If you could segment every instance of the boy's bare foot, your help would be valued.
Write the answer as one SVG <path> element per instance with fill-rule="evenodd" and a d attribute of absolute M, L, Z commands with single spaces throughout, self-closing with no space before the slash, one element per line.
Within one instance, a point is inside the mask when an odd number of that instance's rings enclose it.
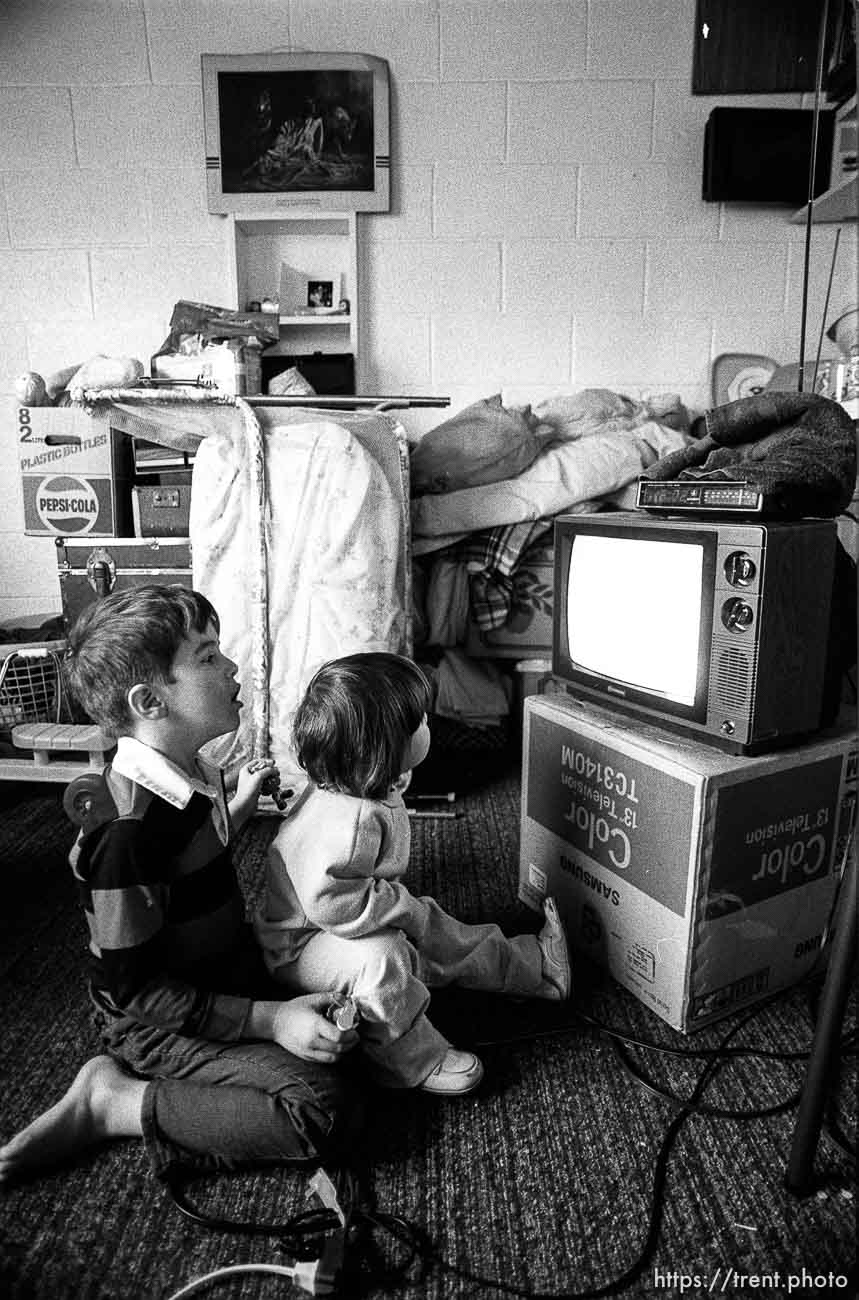
<path fill-rule="evenodd" d="M 84 1065 L 63 1097 L 0 1149 L 0 1185 L 43 1168 L 47 1168 L 71 1158 L 97 1142 L 111 1137 L 142 1136 L 141 1111 L 146 1082 L 126 1074 L 108 1055 L 94 1057 Z"/>

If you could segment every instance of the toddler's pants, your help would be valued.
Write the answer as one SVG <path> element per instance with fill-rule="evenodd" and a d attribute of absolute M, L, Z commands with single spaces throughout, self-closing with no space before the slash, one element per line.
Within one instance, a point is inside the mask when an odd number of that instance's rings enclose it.
<path fill-rule="evenodd" d="M 378 1082 L 391 1087 L 411 1087 L 421 1083 L 443 1058 L 449 1044 L 428 1019 L 429 989 L 453 984 L 470 989 L 528 996 L 545 994 L 541 952 L 535 934 L 507 938 L 496 924 L 468 924 L 451 917 L 432 898 L 422 897 L 428 909 L 427 927 L 416 944 L 400 930 L 386 929 L 358 939 L 342 939 L 321 930 L 310 939 L 296 959 L 273 970 L 274 977 L 299 991 L 330 991 L 354 997 L 363 1020 L 359 1026 L 362 1049 Z"/>

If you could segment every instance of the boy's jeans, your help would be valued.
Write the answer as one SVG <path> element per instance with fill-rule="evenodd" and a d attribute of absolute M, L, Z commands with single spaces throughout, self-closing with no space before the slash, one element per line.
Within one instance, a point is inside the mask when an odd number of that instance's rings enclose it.
<path fill-rule="evenodd" d="M 143 1025 L 124 1017 L 113 1019 L 103 1015 L 101 1029 L 106 1050 L 139 1077 L 151 1080 L 143 1100 L 143 1134 L 157 1177 L 164 1179 L 177 1170 L 198 1173 L 295 1162 L 317 1162 L 348 1145 L 361 1120 L 361 1090 L 349 1057 L 335 1067 L 302 1060 L 273 1043 L 246 1040 L 227 1043 L 188 1037 Z"/>

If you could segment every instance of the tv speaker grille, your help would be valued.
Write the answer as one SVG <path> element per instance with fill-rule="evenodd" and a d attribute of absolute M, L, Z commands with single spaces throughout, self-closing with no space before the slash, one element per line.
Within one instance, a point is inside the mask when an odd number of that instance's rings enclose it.
<path fill-rule="evenodd" d="M 732 647 L 721 651 L 718 659 L 716 681 L 716 696 L 719 703 L 726 707 L 743 711 L 749 707 L 752 690 L 752 666 L 746 653 L 739 649 Z"/>

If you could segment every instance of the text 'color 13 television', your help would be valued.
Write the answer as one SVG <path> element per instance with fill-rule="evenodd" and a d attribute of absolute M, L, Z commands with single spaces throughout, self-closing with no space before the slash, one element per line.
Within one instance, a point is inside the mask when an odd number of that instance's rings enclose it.
<path fill-rule="evenodd" d="M 553 623 L 553 673 L 574 694 L 660 725 L 679 730 L 738 753 L 766 752 L 816 731 L 822 720 L 837 530 L 833 520 L 761 521 L 656 518 L 636 512 L 608 512 L 604 514 L 558 516 L 555 525 L 555 593 Z"/>

